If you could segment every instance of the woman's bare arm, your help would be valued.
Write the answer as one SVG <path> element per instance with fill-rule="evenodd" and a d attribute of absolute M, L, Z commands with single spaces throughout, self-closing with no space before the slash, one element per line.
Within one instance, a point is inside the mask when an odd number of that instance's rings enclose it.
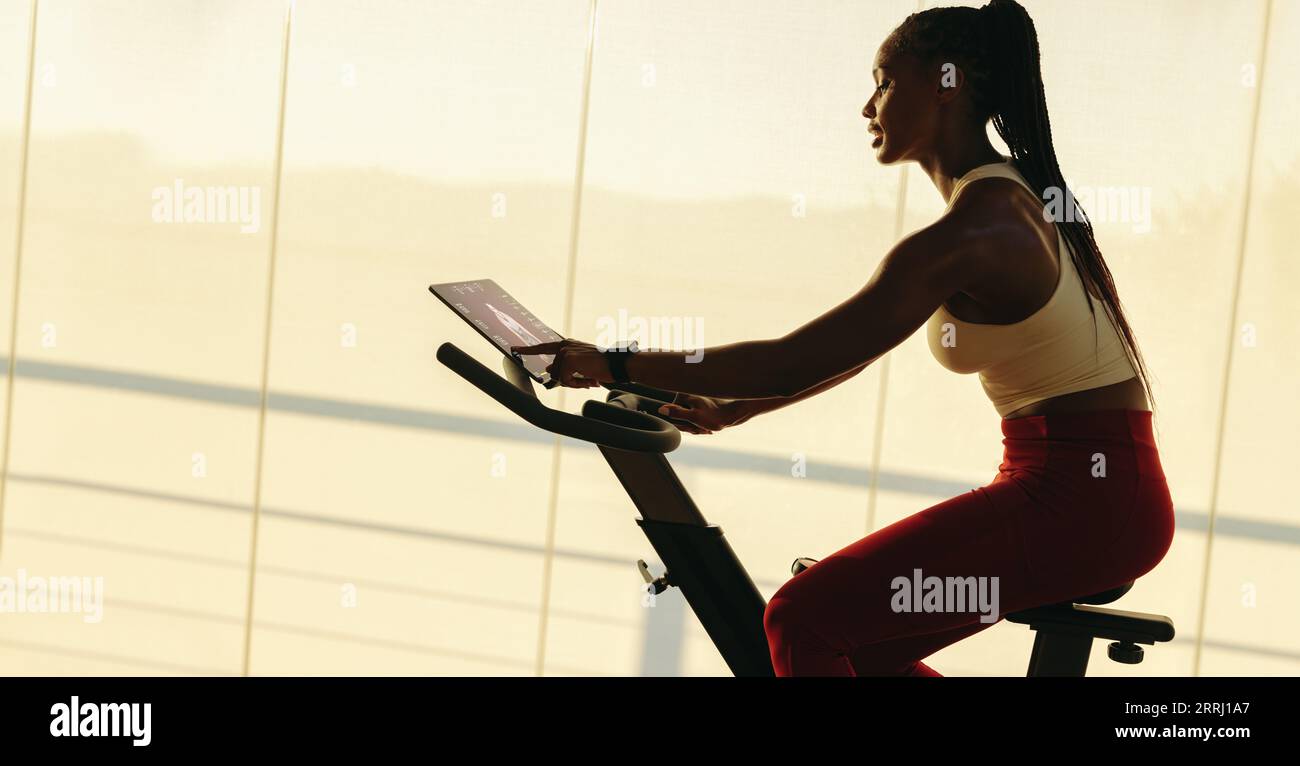
<path fill-rule="evenodd" d="M 685 352 L 645 351 L 630 355 L 626 369 L 631 380 L 654 387 L 700 395 L 734 399 L 791 398 L 875 360 L 910 336 L 943 302 L 969 284 L 979 259 L 973 255 L 980 246 L 980 238 L 971 236 L 952 217 L 947 217 L 905 238 L 889 252 L 864 288 L 836 307 L 779 339 L 736 343 L 707 349 L 689 356 Z"/>
<path fill-rule="evenodd" d="M 871 361 L 804 391 L 793 397 L 772 397 L 761 399 L 741 399 L 735 400 L 750 417 L 772 411 L 811 397 L 830 389 L 854 377 L 876 360 Z"/>

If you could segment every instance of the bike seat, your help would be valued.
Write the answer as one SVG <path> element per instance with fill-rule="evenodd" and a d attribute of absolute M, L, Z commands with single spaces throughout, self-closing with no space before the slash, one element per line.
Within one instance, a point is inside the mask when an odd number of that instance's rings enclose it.
<path fill-rule="evenodd" d="M 1061 602 L 1034 607 L 1004 615 L 1009 622 L 1029 625 L 1035 630 L 1047 630 L 1061 633 L 1148 644 L 1171 640 L 1174 635 L 1174 627 L 1171 620 L 1165 616 L 1097 608 L 1117 600 L 1134 587 L 1133 581 L 1111 589 Z"/>
<path fill-rule="evenodd" d="M 1119 586 L 1093 594 L 1076 598 L 1065 603 L 1092 605 L 1102 605 L 1111 603 L 1119 599 L 1133 588 L 1135 582 L 1129 582 Z"/>
<path fill-rule="evenodd" d="M 1069 606 L 1077 604 L 1097 606 L 1111 603 L 1119 599 L 1133 588 L 1134 582 L 1130 582 L 1096 593 L 1075 598 L 1067 601 L 1059 602 L 1061 606 Z M 795 560 L 791 567 L 791 572 L 796 575 L 807 569 L 819 560 L 808 557 L 800 557 Z"/>

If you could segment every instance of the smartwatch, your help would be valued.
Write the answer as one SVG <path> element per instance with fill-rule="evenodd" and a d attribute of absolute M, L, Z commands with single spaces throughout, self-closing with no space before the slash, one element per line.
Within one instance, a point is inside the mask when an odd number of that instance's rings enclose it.
<path fill-rule="evenodd" d="M 630 354 L 637 352 L 637 342 L 633 341 L 624 347 L 606 349 L 602 352 L 606 360 L 615 383 L 631 383 L 626 368 L 627 360 Z"/>

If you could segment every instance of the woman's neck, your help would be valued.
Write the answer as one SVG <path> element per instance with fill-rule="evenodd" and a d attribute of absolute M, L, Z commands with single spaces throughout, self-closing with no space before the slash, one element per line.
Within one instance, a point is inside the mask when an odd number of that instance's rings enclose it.
<path fill-rule="evenodd" d="M 965 149 L 937 154 L 925 160 L 918 160 L 918 164 L 930 178 L 946 204 L 950 199 L 957 180 L 976 168 L 986 165 L 1004 162 L 1008 159 L 994 148 L 985 138 L 982 143 Z"/>

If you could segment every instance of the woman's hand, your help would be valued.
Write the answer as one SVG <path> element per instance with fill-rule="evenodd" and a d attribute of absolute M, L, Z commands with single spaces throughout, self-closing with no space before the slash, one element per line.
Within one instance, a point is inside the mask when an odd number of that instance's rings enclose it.
<path fill-rule="evenodd" d="M 678 393 L 673 402 L 659 408 L 658 414 L 681 422 L 673 423 L 682 431 L 704 435 L 746 422 L 755 412 L 747 405 L 746 400 L 732 400 Z"/>
<path fill-rule="evenodd" d="M 564 387 L 589 388 L 614 381 L 604 354 L 593 344 L 567 339 L 528 346 L 510 346 L 511 352 L 522 355 L 554 354 L 555 358 L 545 370 Z M 759 411 L 751 406 L 749 400 L 734 400 L 678 393 L 673 402 L 659 408 L 658 414 L 674 420 L 679 430 L 704 435 L 743 423 Z"/>
<path fill-rule="evenodd" d="M 589 388 L 614 381 L 603 353 L 595 345 L 570 339 L 545 343 L 529 346 L 511 346 L 511 352 L 523 355 L 535 355 L 554 354 L 555 358 L 546 370 L 560 385 L 577 388 Z"/>

